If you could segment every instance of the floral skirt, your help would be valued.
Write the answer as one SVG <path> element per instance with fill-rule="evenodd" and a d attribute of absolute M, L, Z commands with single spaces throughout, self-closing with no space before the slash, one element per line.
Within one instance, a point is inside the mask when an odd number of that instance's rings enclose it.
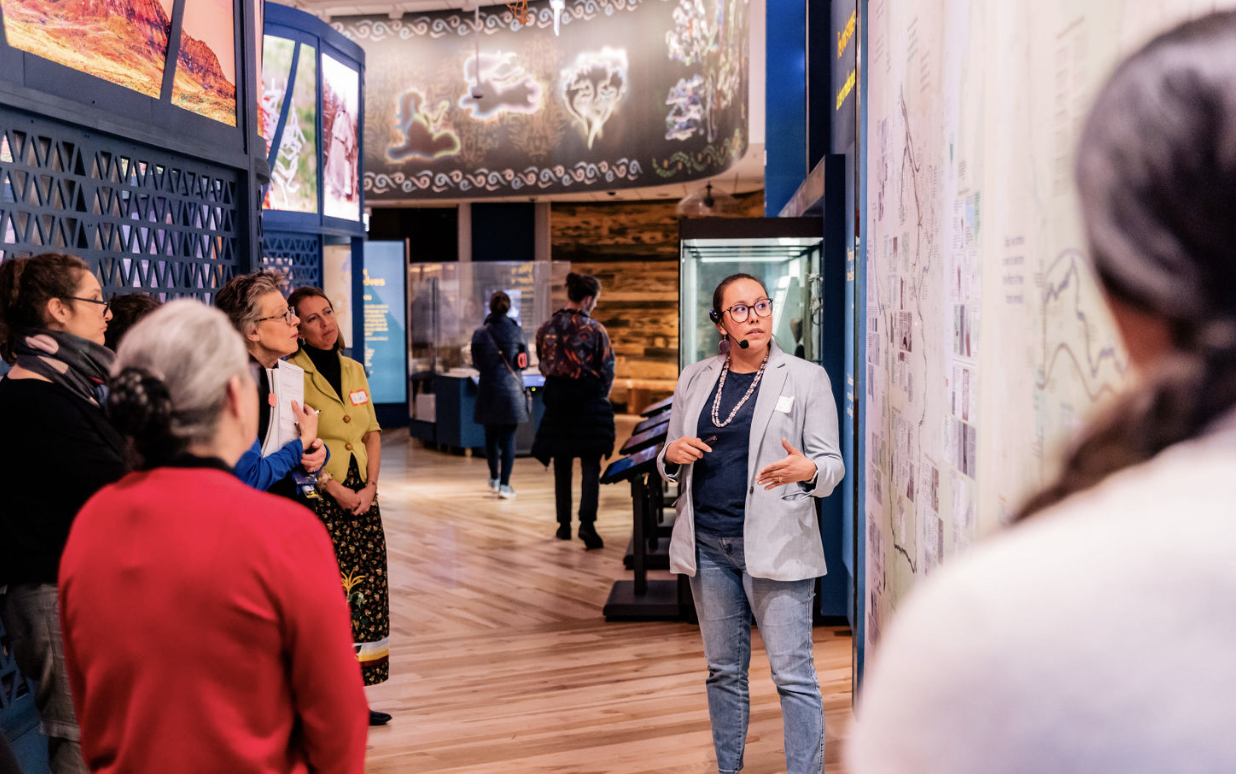
<path fill-rule="evenodd" d="M 367 512 L 357 517 L 340 506 L 328 495 L 323 495 L 317 502 L 316 511 L 330 535 L 341 574 L 342 584 L 351 612 L 354 647 L 361 665 L 365 686 L 385 682 L 389 676 L 389 611 L 386 545 L 377 496 Z M 362 488 L 362 482 L 354 456 L 342 485 L 354 490 Z"/>

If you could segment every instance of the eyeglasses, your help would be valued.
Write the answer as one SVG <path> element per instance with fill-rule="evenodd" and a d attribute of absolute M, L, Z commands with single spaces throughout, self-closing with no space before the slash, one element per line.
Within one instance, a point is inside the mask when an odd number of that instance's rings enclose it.
<path fill-rule="evenodd" d="M 296 315 L 293 309 L 289 308 L 283 313 L 278 315 L 259 318 L 254 321 L 255 324 L 265 321 L 282 319 L 286 324 L 291 325 L 293 324 L 293 320 L 297 319 Z"/>
<path fill-rule="evenodd" d="M 772 312 L 772 300 L 765 298 L 756 301 L 754 305 L 749 305 L 744 303 L 736 304 L 722 311 L 722 313 L 728 312 L 734 321 L 740 323 L 745 322 L 753 309 L 757 317 L 766 318 L 770 316 Z"/>
<path fill-rule="evenodd" d="M 105 316 L 108 311 L 110 306 L 110 300 L 95 299 L 82 297 L 67 296 L 66 299 L 82 301 L 103 306 L 102 312 Z"/>

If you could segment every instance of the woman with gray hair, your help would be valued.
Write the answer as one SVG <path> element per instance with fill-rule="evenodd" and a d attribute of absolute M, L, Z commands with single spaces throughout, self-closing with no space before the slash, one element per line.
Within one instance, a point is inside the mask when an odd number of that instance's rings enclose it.
<path fill-rule="evenodd" d="M 257 439 L 236 465 L 237 477 L 256 488 L 295 498 L 297 487 L 292 481 L 292 471 L 299 466 L 312 473 L 324 466 L 328 455 L 326 447 L 317 437 L 318 415 L 312 408 L 292 402 L 290 408 L 299 425 L 301 436 L 277 449 L 267 448 L 267 440 L 274 421 L 276 394 L 273 388 L 275 369 L 294 369 L 297 378 L 303 380 L 303 369 L 282 360 L 296 353 L 299 347 L 298 318 L 285 300 L 280 289 L 282 275 L 272 270 L 262 270 L 234 277 L 217 294 L 215 303 L 228 317 L 234 328 L 241 334 L 252 364 L 258 369 L 259 415 L 257 427 Z"/>
<path fill-rule="evenodd" d="M 258 404 L 244 346 L 222 313 L 191 300 L 173 301 L 134 327 L 119 348 L 107 404 L 114 422 L 140 456 L 139 469 L 90 498 L 78 516 L 64 552 L 59 581 L 66 661 L 81 725 L 83 755 L 93 772 L 362 772 L 367 728 L 361 714 L 366 702 L 352 647 L 348 609 L 339 590 L 333 549 L 325 529 L 309 510 L 287 500 L 254 490 L 237 480 L 232 470 L 256 432 Z"/>

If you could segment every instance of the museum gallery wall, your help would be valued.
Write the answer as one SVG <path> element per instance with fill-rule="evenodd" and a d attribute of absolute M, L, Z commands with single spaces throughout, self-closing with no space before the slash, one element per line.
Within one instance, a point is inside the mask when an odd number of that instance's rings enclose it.
<path fill-rule="evenodd" d="M 335 20 L 333 27 L 365 48 L 367 62 L 364 185 L 366 199 L 376 203 L 413 199 L 530 195 L 665 184 L 715 175 L 739 159 L 747 147 L 747 98 L 748 47 L 745 0 L 556 0 L 529 3 L 526 24 L 503 6 L 482 7 L 478 36 L 474 13 L 448 12 L 406 16 L 401 20 L 365 16 Z"/>
<path fill-rule="evenodd" d="M 1061 455 L 1082 424 L 1129 379 L 1129 364 L 1087 263 L 1073 174 L 1075 144 L 1095 93 L 1119 58 L 1176 22 L 1232 2 L 1112 0 L 1046 4 L 1028 1 L 930 0 L 912 3 L 870 0 L 867 17 L 866 288 L 865 395 L 865 543 L 864 645 L 871 645 L 914 584 L 982 536 L 1009 522 L 1027 497 L 1057 474 Z"/>

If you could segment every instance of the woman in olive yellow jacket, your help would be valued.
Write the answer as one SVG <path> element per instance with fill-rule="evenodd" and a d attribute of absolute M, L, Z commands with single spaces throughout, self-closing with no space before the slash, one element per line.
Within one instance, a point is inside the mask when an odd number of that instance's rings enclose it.
<path fill-rule="evenodd" d="M 331 535 L 341 573 L 341 580 L 352 614 L 353 638 L 366 686 L 388 680 L 389 616 L 386 544 L 376 495 L 381 460 L 380 431 L 363 365 L 340 353 L 340 336 L 332 304 L 319 288 L 302 288 L 293 292 L 287 302 L 300 319 L 299 332 L 302 344 L 291 362 L 305 370 L 305 402 L 319 409 L 318 434 L 330 451 L 329 459 L 319 477 L 316 510 Z M 382 725 L 390 720 L 389 714 L 370 711 L 370 725 Z"/>

